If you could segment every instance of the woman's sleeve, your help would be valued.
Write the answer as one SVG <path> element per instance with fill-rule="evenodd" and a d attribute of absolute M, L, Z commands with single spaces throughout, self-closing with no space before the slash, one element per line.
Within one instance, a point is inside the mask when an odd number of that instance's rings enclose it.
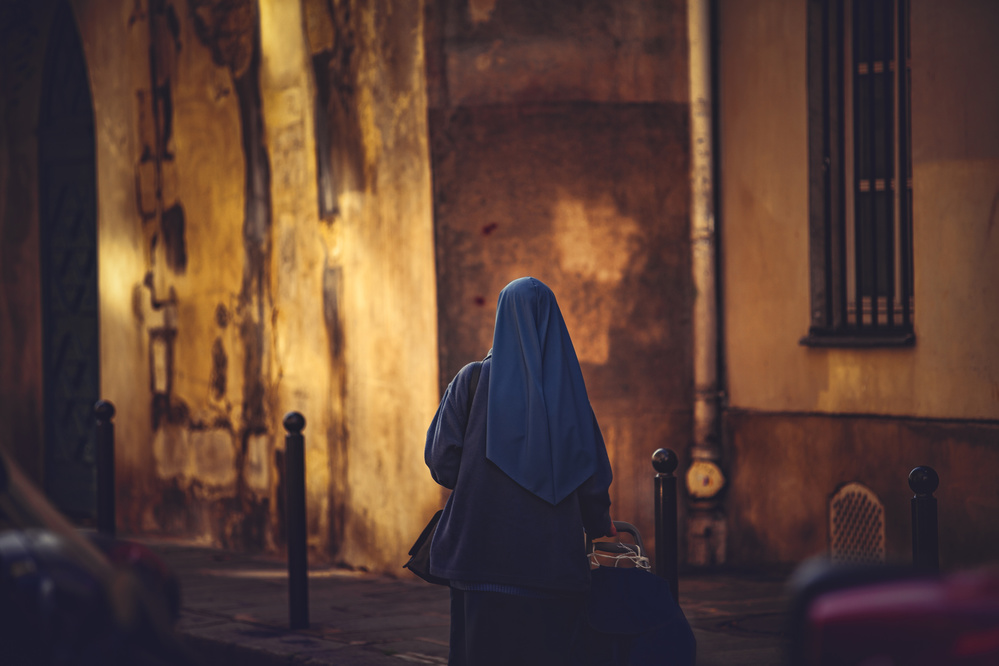
<path fill-rule="evenodd" d="M 456 483 L 460 464 L 464 435 L 468 419 L 468 396 L 471 364 L 459 372 L 446 389 L 438 409 L 428 430 L 425 451 L 425 461 L 435 481 L 446 488 L 453 489 Z"/>
<path fill-rule="evenodd" d="M 612 481 L 612 471 L 603 438 L 594 414 L 593 419 L 597 452 L 597 468 L 594 474 L 580 486 L 579 493 L 580 507 L 585 531 L 591 539 L 611 535 L 611 526 L 609 488 Z"/>

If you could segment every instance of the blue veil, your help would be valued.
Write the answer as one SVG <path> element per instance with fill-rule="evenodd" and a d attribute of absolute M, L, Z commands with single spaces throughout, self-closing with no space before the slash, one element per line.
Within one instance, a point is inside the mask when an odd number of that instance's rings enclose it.
<path fill-rule="evenodd" d="M 486 445 L 486 456 L 511 478 L 530 492 L 554 505 L 569 495 L 596 471 L 596 422 L 591 409 L 579 363 L 554 294 L 546 285 L 530 276 L 512 281 L 500 292 L 497 306 L 489 381 Z"/>

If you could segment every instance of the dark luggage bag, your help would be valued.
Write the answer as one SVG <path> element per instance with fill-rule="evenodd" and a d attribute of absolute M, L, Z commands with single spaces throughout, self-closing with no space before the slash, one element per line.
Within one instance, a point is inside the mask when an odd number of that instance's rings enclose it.
<path fill-rule="evenodd" d="M 583 625 L 574 643 L 572 663 L 584 666 L 694 666 L 696 659 L 696 641 L 688 621 L 673 597 L 668 583 L 651 572 L 640 534 L 634 526 L 617 520 L 614 525 L 620 534 L 628 534 L 635 540 L 634 545 L 616 542 L 595 542 L 591 554 L 592 581 Z"/>

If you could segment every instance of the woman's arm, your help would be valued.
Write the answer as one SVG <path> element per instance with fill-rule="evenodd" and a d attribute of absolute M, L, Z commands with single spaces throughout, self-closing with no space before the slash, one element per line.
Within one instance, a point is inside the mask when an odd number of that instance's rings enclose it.
<path fill-rule="evenodd" d="M 609 487 L 612 481 L 612 471 L 603 438 L 594 414 L 593 421 L 595 435 L 597 466 L 595 473 L 578 488 L 579 501 L 584 527 L 590 539 L 606 536 L 615 536 L 616 532 L 609 511 L 611 503 L 609 496 Z"/>
<path fill-rule="evenodd" d="M 460 464 L 464 435 L 468 421 L 470 380 L 474 364 L 470 364 L 461 369 L 449 385 L 444 394 L 436 414 L 428 430 L 425 451 L 425 461 L 435 481 L 446 488 L 453 489 L 457 481 Z"/>

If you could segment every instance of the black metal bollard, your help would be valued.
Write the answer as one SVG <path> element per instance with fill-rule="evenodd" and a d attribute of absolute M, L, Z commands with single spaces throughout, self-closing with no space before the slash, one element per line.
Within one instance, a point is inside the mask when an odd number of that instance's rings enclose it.
<path fill-rule="evenodd" d="M 283 424 L 286 431 L 285 472 L 286 476 L 286 495 L 285 499 L 286 513 L 289 586 L 289 606 L 290 628 L 294 629 L 307 628 L 309 624 L 305 484 L 304 438 L 302 432 L 305 426 L 305 418 L 299 412 L 290 412 L 283 418 Z"/>
<path fill-rule="evenodd" d="M 677 499 L 677 480 L 673 473 L 678 465 L 678 458 L 671 449 L 659 448 L 652 455 L 652 465 L 658 473 L 655 478 L 655 544 L 656 552 L 655 573 L 669 583 L 674 600 L 679 601 L 678 586 Z"/>
<path fill-rule="evenodd" d="M 919 466 L 910 471 L 908 478 L 909 487 L 916 495 L 911 499 L 913 566 L 933 571 L 939 571 L 938 516 L 937 501 L 933 494 L 939 484 L 938 474 L 931 467 Z"/>
<path fill-rule="evenodd" d="M 99 533 L 114 537 L 116 531 L 114 425 L 112 421 L 115 414 L 115 407 L 110 401 L 100 400 L 94 406 L 96 421 L 96 466 L 97 488 L 97 529 Z"/>

